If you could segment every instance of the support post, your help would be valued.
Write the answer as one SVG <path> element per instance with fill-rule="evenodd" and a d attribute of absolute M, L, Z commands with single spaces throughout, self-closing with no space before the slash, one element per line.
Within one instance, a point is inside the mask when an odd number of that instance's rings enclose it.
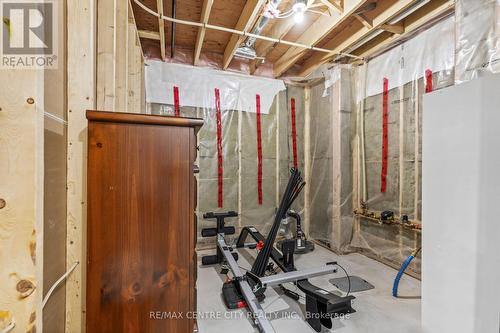
<path fill-rule="evenodd" d="M 69 277 L 66 283 L 66 332 L 85 332 L 85 306 L 86 230 L 86 193 L 87 123 L 85 116 L 85 110 L 95 108 L 96 93 L 95 76 L 96 53 L 95 47 L 96 5 L 95 0 L 68 0 L 67 9 L 67 92 L 68 113 L 67 184 L 67 270 L 76 262 L 80 263 Z"/>
<path fill-rule="evenodd" d="M 306 183 L 304 190 L 304 228 L 305 232 L 309 237 L 310 225 L 310 211 L 311 171 L 311 163 L 310 140 L 310 123 L 311 119 L 310 110 L 310 86 L 306 86 L 304 89 L 304 101 L 305 105 L 304 112 L 304 170 L 305 181 Z"/>
<path fill-rule="evenodd" d="M 280 94 L 279 91 L 275 98 L 276 118 L 277 127 L 276 132 L 276 182 L 275 203 L 276 207 L 280 206 L 279 205 L 280 199 L 280 115 Z"/>

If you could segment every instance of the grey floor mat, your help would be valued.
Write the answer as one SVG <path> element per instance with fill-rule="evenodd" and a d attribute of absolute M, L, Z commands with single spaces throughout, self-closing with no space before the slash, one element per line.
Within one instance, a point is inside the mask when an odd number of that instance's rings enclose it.
<path fill-rule="evenodd" d="M 349 276 L 351 285 L 350 292 L 360 292 L 376 288 L 367 281 L 357 276 Z M 348 277 L 342 277 L 338 278 L 330 279 L 329 282 L 336 287 L 342 291 L 347 293 L 349 286 Z"/>

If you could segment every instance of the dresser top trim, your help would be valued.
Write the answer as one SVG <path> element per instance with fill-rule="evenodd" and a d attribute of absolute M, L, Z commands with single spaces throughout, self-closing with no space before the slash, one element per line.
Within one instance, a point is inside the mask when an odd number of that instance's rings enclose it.
<path fill-rule="evenodd" d="M 203 119 L 195 118 L 189 118 L 168 116 L 164 116 L 144 114 L 100 111 L 94 110 L 86 110 L 86 116 L 89 121 L 106 122 L 120 123 L 143 124 L 188 127 L 201 127 L 204 123 Z"/>

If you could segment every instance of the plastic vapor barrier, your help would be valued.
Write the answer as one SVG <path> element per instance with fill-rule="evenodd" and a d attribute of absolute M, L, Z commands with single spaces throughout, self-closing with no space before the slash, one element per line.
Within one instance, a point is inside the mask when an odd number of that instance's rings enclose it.
<path fill-rule="evenodd" d="M 351 89 L 351 67 L 343 66 L 334 69 L 324 84 L 315 85 L 310 88 L 310 112 L 309 117 L 310 135 L 308 147 L 310 156 L 309 194 L 308 198 L 309 232 L 310 236 L 318 240 L 338 252 L 346 252 L 352 236 L 352 162 L 351 135 L 352 108 Z"/>
<path fill-rule="evenodd" d="M 455 5 L 456 11 L 456 46 L 457 50 L 456 65 L 456 83 L 458 84 L 476 78 L 483 76 L 488 73 L 496 73 L 500 71 L 500 0 L 457 0 Z"/>
<path fill-rule="evenodd" d="M 398 267 L 422 242 L 418 226 L 421 222 L 422 116 L 424 94 L 498 70 L 500 0 L 457 0 L 456 13 L 360 66 L 338 65 L 333 68 L 322 66 L 320 75 L 325 77 L 324 82 L 310 86 L 284 85 L 283 81 L 223 73 L 210 69 L 188 69 L 181 65 L 150 64 L 147 74 L 148 109 L 152 113 L 204 118 L 205 124 L 199 133 L 198 229 L 214 225 L 211 221 L 201 219 L 203 212 L 235 210 L 241 213 L 235 223 L 237 227 L 253 225 L 267 233 L 289 177 L 289 169 L 294 165 L 304 171 L 307 185 L 292 208 L 302 215 L 307 235 L 341 253 L 359 251 Z M 396 222 L 406 215 L 413 228 L 397 223 L 380 223 L 380 212 L 393 211 Z M 416 257 L 408 268 L 411 273 L 420 274 L 420 257 Z M 200 245 L 214 240 L 198 238 Z M 220 97 L 218 102 L 214 92 L 215 87 L 219 89 Z"/>
<path fill-rule="evenodd" d="M 296 145 L 299 167 L 303 168 L 303 159 L 304 89 L 299 87 L 285 87 L 282 81 L 258 78 L 217 72 L 217 77 L 212 77 L 209 90 L 205 87 L 198 89 L 198 100 L 193 93 L 186 91 L 197 78 L 193 76 L 185 80 L 180 75 L 175 79 L 159 76 L 155 77 L 156 83 L 164 87 L 165 92 L 161 92 L 162 88 L 156 85 L 153 92 L 147 89 L 148 113 L 175 116 L 177 108 L 180 117 L 195 117 L 204 119 L 204 124 L 198 133 L 198 164 L 200 171 L 197 177 L 198 187 L 197 200 L 198 234 L 198 247 L 213 246 L 215 238 L 201 238 L 201 229 L 215 226 L 214 221 L 202 219 L 203 214 L 210 211 L 237 211 L 239 216 L 228 221 L 229 225 L 235 225 L 238 234 L 242 226 L 253 225 L 266 234 L 270 228 L 277 208 L 290 174 L 289 170 L 293 166 L 291 112 L 291 99 L 295 100 Z M 303 193 L 294 204 L 293 210 L 303 212 Z M 220 141 L 218 135 L 217 102 L 220 106 Z M 219 172 L 222 172 L 222 194 L 219 196 Z M 221 149 L 222 165 L 219 164 L 219 142 Z M 216 86 L 220 86 L 218 100 L 215 93 Z M 173 70 L 170 68 L 162 68 L 163 74 Z M 161 103 L 150 102 L 156 98 L 160 98 Z M 228 236 L 228 242 L 238 236 Z M 161 64 L 166 67 L 179 65 Z M 259 159 L 262 167 L 259 172 Z M 258 139 L 260 133 L 260 150 Z M 150 94 L 158 94 L 154 98 Z"/>
<path fill-rule="evenodd" d="M 352 130 L 357 133 L 354 144 L 359 147 L 354 157 L 359 183 L 355 185 L 359 190 L 354 203 L 357 210 L 375 213 L 377 219 L 382 211 L 392 211 L 397 221 L 405 214 L 412 223 L 421 223 L 421 205 L 422 135 L 422 96 L 427 92 L 443 88 L 454 84 L 454 18 L 448 18 L 404 43 L 370 61 L 365 65 L 356 69 L 354 82 L 357 95 L 355 99 L 359 110 L 357 123 Z M 356 214 L 351 249 L 367 253 L 397 266 L 401 264 L 411 252 L 420 246 L 421 238 L 420 231 L 395 224 L 380 224 L 378 220 Z M 420 258 L 416 257 L 408 269 L 420 274 Z M 384 141 L 384 126 L 388 135 Z M 388 118 L 384 119 L 384 107 Z M 384 177 L 386 185 L 382 185 Z"/>

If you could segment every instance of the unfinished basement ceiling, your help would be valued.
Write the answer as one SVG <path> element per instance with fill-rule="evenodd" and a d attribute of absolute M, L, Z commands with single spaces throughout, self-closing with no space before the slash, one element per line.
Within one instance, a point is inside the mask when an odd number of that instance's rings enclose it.
<path fill-rule="evenodd" d="M 243 37 L 226 32 L 206 28 L 204 36 L 200 27 L 163 21 L 161 29 L 159 19 L 141 8 L 135 1 L 139 1 L 147 7 L 168 17 L 243 31 L 251 33 L 262 15 L 268 1 L 262 0 L 131 0 L 142 48 L 147 58 L 191 64 L 204 65 L 198 59 L 209 59 L 212 66 L 224 69 L 239 69 L 238 63 L 245 63 L 252 74 L 262 63 L 261 58 L 267 66 L 272 65 L 273 76 L 277 77 L 293 75 L 305 77 L 322 64 L 333 61 L 354 61 L 369 57 L 419 29 L 451 13 L 454 9 L 454 1 L 448 0 L 309 0 L 303 22 L 296 23 L 293 16 L 286 18 L 272 18 L 263 28 L 260 35 L 320 48 L 332 51 L 329 53 L 258 39 L 254 45 L 258 59 L 243 59 L 233 55 L 235 49 L 245 41 Z M 296 0 L 284 0 L 279 3 L 280 12 L 285 12 L 293 6 Z M 340 57 L 340 53 L 353 55 Z"/>

